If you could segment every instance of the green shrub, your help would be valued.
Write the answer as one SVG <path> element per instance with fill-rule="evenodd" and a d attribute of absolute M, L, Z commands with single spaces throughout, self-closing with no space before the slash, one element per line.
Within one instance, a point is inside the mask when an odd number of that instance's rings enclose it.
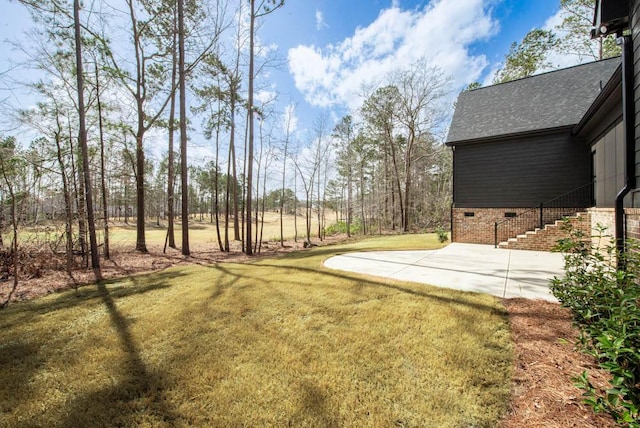
<path fill-rule="evenodd" d="M 347 233 L 347 226 L 345 221 L 339 221 L 336 223 L 332 224 L 325 228 L 325 232 L 329 235 L 341 233 Z M 358 218 L 351 223 L 350 228 L 351 234 L 355 234 L 362 233 L 363 229 L 362 223 Z"/>
<path fill-rule="evenodd" d="M 448 232 L 442 226 L 438 226 L 435 231 L 438 237 L 439 242 L 442 243 L 448 241 Z"/>
<path fill-rule="evenodd" d="M 625 269 L 616 269 L 615 262 L 618 255 L 614 246 L 610 244 L 600 249 L 604 236 L 604 228 L 599 225 L 596 246 L 591 238 L 573 229 L 566 223 L 571 237 L 560 241 L 556 249 L 565 253 L 565 277 L 552 279 L 551 289 L 562 305 L 571 309 L 580 332 L 579 342 L 584 351 L 596 358 L 600 367 L 610 372 L 610 388 L 602 391 L 593 386 L 586 371 L 575 379 L 576 385 L 584 390 L 585 401 L 597 412 L 608 412 L 623 426 L 636 428 L 640 427 L 640 287 L 638 279 L 640 263 L 640 248 L 636 242 L 627 241 L 627 251 L 621 255 Z"/>

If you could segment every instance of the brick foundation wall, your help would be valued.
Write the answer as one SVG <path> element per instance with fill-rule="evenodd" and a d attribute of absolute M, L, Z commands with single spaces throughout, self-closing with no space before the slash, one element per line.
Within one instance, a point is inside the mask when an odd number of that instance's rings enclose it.
<path fill-rule="evenodd" d="M 625 208 L 626 220 L 626 237 L 631 239 L 640 240 L 640 208 Z"/>
<path fill-rule="evenodd" d="M 612 208 L 592 208 L 588 210 L 591 215 L 592 230 L 592 234 L 594 241 L 594 245 L 598 246 L 598 234 L 597 225 L 605 226 L 604 237 L 601 241 L 606 241 L 600 243 L 600 248 L 603 248 L 607 245 L 612 244 L 615 239 L 616 228 L 615 227 L 615 210 Z M 626 238 L 640 240 L 640 208 L 625 208 L 625 220 Z"/>
<path fill-rule="evenodd" d="M 515 212 L 518 214 L 527 210 L 525 209 L 511 209 L 475 208 L 454 208 L 452 214 L 452 242 L 483 244 L 494 245 L 494 222 L 504 220 L 504 212 Z"/>
<path fill-rule="evenodd" d="M 593 247 L 603 251 L 607 246 L 612 245 L 615 238 L 615 212 L 614 208 L 591 208 L 587 211 L 591 214 L 591 232 Z M 598 229 L 598 225 L 602 226 L 606 228 L 603 232 L 603 236 L 599 238 L 600 232 Z"/>
<path fill-rule="evenodd" d="M 484 244 L 494 245 L 494 226 L 496 222 L 500 223 L 498 230 L 498 242 L 502 242 L 533 229 L 539 224 L 539 210 L 532 210 L 528 208 L 452 208 L 452 242 Z M 555 219 L 577 211 L 571 208 L 554 208 L 545 210 L 544 223 L 552 223 Z M 517 220 L 506 222 L 505 213 L 514 213 L 519 216 Z"/>

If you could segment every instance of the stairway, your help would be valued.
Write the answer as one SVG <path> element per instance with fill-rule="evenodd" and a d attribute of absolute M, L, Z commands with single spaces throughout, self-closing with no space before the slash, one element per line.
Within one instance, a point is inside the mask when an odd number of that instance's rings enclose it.
<path fill-rule="evenodd" d="M 587 237 L 591 235 L 591 217 L 589 213 L 585 212 L 580 212 L 575 215 L 562 220 L 555 221 L 554 223 L 545 225 L 543 229 L 537 228 L 532 231 L 528 231 L 524 234 L 519 235 L 504 242 L 498 243 L 498 248 L 507 249 L 542 251 L 551 251 L 559 239 L 568 237 L 567 231 L 562 227 L 565 221 L 569 221 L 575 230 L 582 230 Z"/>

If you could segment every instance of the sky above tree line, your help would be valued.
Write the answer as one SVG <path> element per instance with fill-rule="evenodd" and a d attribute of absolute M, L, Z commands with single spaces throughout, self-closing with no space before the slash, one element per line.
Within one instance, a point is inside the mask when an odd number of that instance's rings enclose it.
<path fill-rule="evenodd" d="M 379 85 L 387 74 L 399 66 L 409 65 L 422 58 L 441 69 L 451 80 L 447 102 L 452 105 L 459 91 L 473 81 L 489 84 L 495 71 L 499 68 L 512 42 L 520 41 L 532 28 L 548 28 L 558 22 L 559 0 L 514 1 L 507 0 L 286 0 L 284 7 L 265 18 L 259 31 L 260 43 L 276 48 L 283 66 L 268 71 L 268 85 L 262 88 L 263 96 L 277 93 L 281 111 L 289 104 L 295 104 L 299 130 L 311 128 L 314 118 L 326 112 L 333 122 L 361 105 L 363 85 Z M 3 12 L 0 17 L 0 73 L 20 74 L 20 53 L 13 48 L 12 42 L 19 41 L 31 25 L 28 13 L 15 1 L 1 0 Z M 32 100 L 2 80 L 0 84 L 0 100 L 7 101 L 20 108 L 27 108 Z M 565 61 L 560 57 L 557 66 L 573 65 Z"/>

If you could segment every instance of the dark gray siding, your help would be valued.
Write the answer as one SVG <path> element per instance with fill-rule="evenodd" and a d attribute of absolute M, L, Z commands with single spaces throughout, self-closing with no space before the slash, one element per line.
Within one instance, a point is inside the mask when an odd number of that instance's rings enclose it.
<path fill-rule="evenodd" d="M 632 37 L 634 54 L 634 94 L 635 116 L 635 127 L 636 153 L 635 157 L 636 161 L 635 175 L 637 184 L 640 184 L 640 0 L 630 0 L 630 12 Z"/>
<path fill-rule="evenodd" d="M 559 133 L 499 141 L 455 146 L 454 157 L 454 202 L 456 207 L 499 208 L 503 207 L 508 208 L 532 207 L 578 188 L 590 181 L 590 150 L 586 145 L 573 139 L 568 131 Z M 586 207 L 590 200 L 581 201 Z"/>

